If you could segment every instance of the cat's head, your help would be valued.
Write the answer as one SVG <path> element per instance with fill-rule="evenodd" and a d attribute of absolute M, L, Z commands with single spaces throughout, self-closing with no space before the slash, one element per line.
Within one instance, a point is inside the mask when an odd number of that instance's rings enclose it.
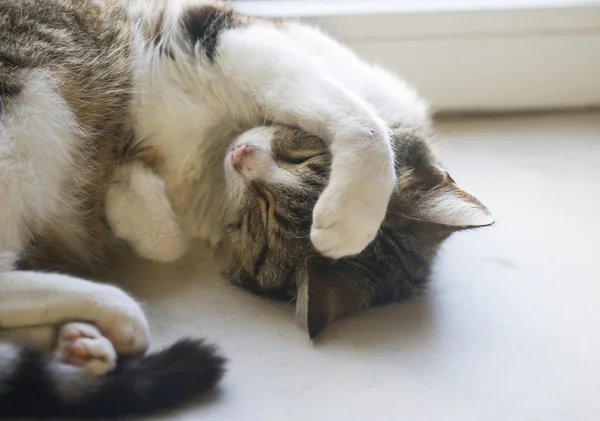
<path fill-rule="evenodd" d="M 492 224 L 493 220 L 490 213 L 477 199 L 460 189 L 434 156 L 426 139 L 410 130 L 396 129 L 391 132 L 396 156 L 397 188 L 391 199 L 386 217 L 376 238 L 361 254 L 335 261 L 320 256 L 310 242 L 310 230 L 314 205 L 327 183 L 331 165 L 331 154 L 323 141 L 298 129 L 280 125 L 252 129 L 238 137 L 227 154 L 225 165 L 228 192 L 237 204 L 236 219 L 228 226 L 227 234 L 233 248 L 234 256 L 228 275 L 233 282 L 257 294 L 288 299 L 297 297 L 296 312 L 298 320 L 307 327 L 311 337 L 316 336 L 327 324 L 340 317 L 354 313 L 374 305 L 403 300 L 421 288 L 428 275 L 431 262 L 442 241 L 455 231 Z"/>

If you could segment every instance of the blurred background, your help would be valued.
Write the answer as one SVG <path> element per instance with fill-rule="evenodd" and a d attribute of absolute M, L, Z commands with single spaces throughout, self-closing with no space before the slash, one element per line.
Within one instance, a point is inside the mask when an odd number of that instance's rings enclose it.
<path fill-rule="evenodd" d="M 363 57 L 393 70 L 418 88 L 421 93 L 432 102 L 435 110 L 443 112 L 472 112 L 562 109 L 600 105 L 600 0 L 261 0 L 238 0 L 233 2 L 238 9 L 248 14 L 286 18 L 296 18 L 316 24 L 351 47 Z"/>

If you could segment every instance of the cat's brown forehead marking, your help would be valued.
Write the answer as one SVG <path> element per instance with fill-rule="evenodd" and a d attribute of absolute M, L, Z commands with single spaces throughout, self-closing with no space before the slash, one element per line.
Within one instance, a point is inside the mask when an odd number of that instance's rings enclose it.
<path fill-rule="evenodd" d="M 328 151 L 324 141 L 299 129 L 285 126 L 278 127 L 273 136 L 272 145 L 275 153 L 280 152 L 296 152 L 304 154 L 308 151 Z"/>

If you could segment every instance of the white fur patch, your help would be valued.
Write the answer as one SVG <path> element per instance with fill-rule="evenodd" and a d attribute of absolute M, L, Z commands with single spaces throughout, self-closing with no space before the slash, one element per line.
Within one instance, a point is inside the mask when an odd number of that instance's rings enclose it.
<path fill-rule="evenodd" d="M 261 126 L 254 128 L 247 131 L 238 136 L 232 145 L 232 150 L 235 146 L 246 143 L 255 146 L 268 153 L 271 153 L 272 147 L 272 142 L 276 129 L 271 126 Z"/>
<path fill-rule="evenodd" d="M 134 162 L 125 165 L 117 170 L 114 180 L 107 193 L 106 204 L 106 215 L 110 226 L 116 236 L 128 242 L 139 255 L 148 259 L 161 262 L 172 262 L 177 260 L 187 251 L 188 243 L 188 238 L 180 223 L 167 198 L 163 180 L 140 162 Z"/>
<path fill-rule="evenodd" d="M 275 131 L 273 127 L 265 126 L 261 126 L 243 133 L 233 142 L 232 149 L 227 153 L 225 164 L 226 172 L 236 172 L 248 180 L 259 180 L 269 184 L 279 184 L 291 186 L 297 185 L 301 181 L 297 174 L 286 168 L 280 167 L 271 155 L 273 138 Z M 233 165 L 233 156 L 235 148 L 244 144 L 251 145 L 253 149 L 251 153 L 244 157 L 241 167 L 236 170 Z M 236 177 L 231 175 L 225 178 L 230 181 Z M 239 182 L 234 182 L 234 184 L 239 184 Z"/>
<path fill-rule="evenodd" d="M 61 96 L 55 91 L 52 77 L 41 71 L 34 71 L 24 84 L 24 89 L 14 98 L 5 101 L 2 123 L 0 127 L 0 218 L 0 252 L 19 251 L 28 240 L 31 234 L 42 226 L 49 218 L 65 213 L 72 212 L 72 207 L 63 195 L 62 186 L 72 166 L 72 149 L 77 139 L 78 129 L 74 116 Z M 0 261 L 0 267 L 7 265 Z"/>
<path fill-rule="evenodd" d="M 45 326 L 35 326 L 12 329 L 0 329 L 0 341 L 6 341 L 24 347 L 47 351 L 51 350 L 56 338 L 56 327 L 52 325 Z"/>
<path fill-rule="evenodd" d="M 370 104 L 387 124 L 399 124 L 410 127 L 426 129 L 432 125 L 428 104 L 416 91 L 405 82 L 382 68 L 369 64 L 362 60 L 349 48 L 336 41 L 318 29 L 294 22 L 290 22 L 283 26 L 285 33 L 323 69 L 329 74 L 358 94 Z"/>

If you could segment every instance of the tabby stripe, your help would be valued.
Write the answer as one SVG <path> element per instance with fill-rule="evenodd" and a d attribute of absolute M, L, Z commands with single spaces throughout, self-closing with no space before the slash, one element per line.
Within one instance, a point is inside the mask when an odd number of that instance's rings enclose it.
<path fill-rule="evenodd" d="M 253 266 L 253 275 L 254 277 L 258 277 L 259 272 L 261 271 L 266 262 L 268 255 L 268 244 L 269 243 L 265 242 L 264 246 L 263 246 L 259 255 Z"/>
<path fill-rule="evenodd" d="M 322 177 L 328 177 L 330 173 L 329 167 L 325 165 L 327 164 L 319 163 L 309 162 L 305 165 L 310 171 Z"/>
<path fill-rule="evenodd" d="M 12 68 L 25 67 L 25 64 L 23 60 L 7 53 L 2 51 L 0 51 L 0 65 L 5 66 L 9 68 Z"/>
<path fill-rule="evenodd" d="M 388 228 L 384 228 L 382 227 L 380 231 L 381 237 L 381 246 L 386 249 L 386 254 L 392 256 L 402 256 L 403 254 L 408 252 L 399 240 L 394 237 L 394 233 Z"/>
<path fill-rule="evenodd" d="M 385 234 L 385 238 L 389 239 L 389 242 L 395 246 L 398 251 L 393 255 L 397 255 L 402 262 L 402 265 L 405 269 L 407 271 L 414 266 L 415 262 L 421 261 L 423 260 L 419 254 L 414 251 L 407 248 L 403 245 L 402 241 L 395 236 L 392 230 L 386 228 L 381 229 Z M 411 273 L 406 275 L 408 275 L 412 278 L 420 277 L 417 275 L 419 274 Z"/>
<path fill-rule="evenodd" d="M 194 46 L 198 45 L 211 62 L 215 63 L 219 38 L 222 32 L 239 26 L 242 22 L 242 18 L 229 8 L 210 5 L 202 5 L 189 7 L 182 15 L 182 21 L 184 29 L 187 33 L 191 42 Z"/>
<path fill-rule="evenodd" d="M 274 219 L 278 226 L 287 231 L 294 229 L 297 225 L 293 219 L 285 216 L 276 210 L 273 213 Z"/>
<path fill-rule="evenodd" d="M 5 81 L 0 78 L 0 116 L 4 110 L 4 105 L 7 99 L 11 98 L 16 96 L 22 91 L 23 87 L 20 83 L 12 81 Z"/>
<path fill-rule="evenodd" d="M 377 264 L 368 265 L 370 264 L 366 263 L 358 261 L 353 261 L 349 264 L 360 270 L 367 276 L 369 280 L 374 281 L 379 279 L 383 279 L 384 273 L 380 269 Z"/>

